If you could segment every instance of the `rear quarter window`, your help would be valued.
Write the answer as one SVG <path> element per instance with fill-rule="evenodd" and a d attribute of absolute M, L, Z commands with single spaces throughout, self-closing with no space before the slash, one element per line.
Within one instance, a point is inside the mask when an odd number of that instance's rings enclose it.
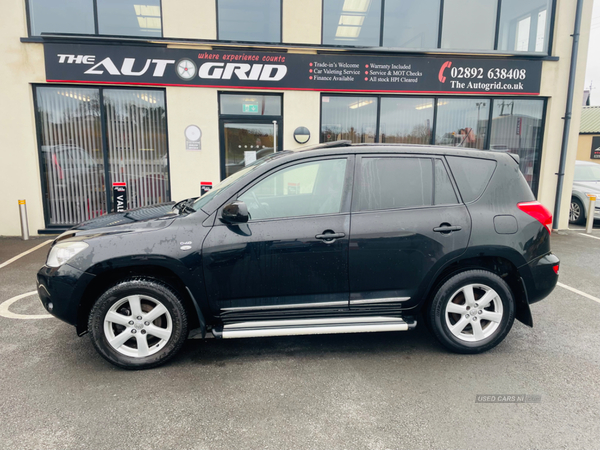
<path fill-rule="evenodd" d="M 464 202 L 467 203 L 472 202 L 479 198 L 484 191 L 490 180 L 496 166 L 496 161 L 483 159 L 463 157 L 448 156 L 446 157 L 459 189 Z"/>

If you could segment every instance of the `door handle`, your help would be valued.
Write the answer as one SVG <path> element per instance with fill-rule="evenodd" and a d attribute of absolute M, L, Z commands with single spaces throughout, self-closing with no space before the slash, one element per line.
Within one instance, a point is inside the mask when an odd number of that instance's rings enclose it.
<path fill-rule="evenodd" d="M 319 234 L 315 236 L 316 239 L 320 239 L 326 241 L 333 240 L 345 237 L 345 233 L 327 233 L 325 234 Z"/>
<path fill-rule="evenodd" d="M 448 233 L 456 231 L 459 231 L 463 228 L 460 226 L 443 225 L 435 228 L 433 228 L 433 232 Z"/>

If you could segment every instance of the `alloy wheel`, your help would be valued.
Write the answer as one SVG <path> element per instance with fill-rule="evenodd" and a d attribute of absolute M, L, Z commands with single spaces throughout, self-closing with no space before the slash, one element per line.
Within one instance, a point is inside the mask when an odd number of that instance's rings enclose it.
<path fill-rule="evenodd" d="M 104 320 L 104 334 L 110 346 L 123 355 L 136 358 L 143 358 L 154 354 L 166 346 L 173 332 L 173 324 L 171 316 L 166 307 L 159 301 L 152 297 L 144 295 L 130 295 L 115 302 L 106 314 Z"/>
<path fill-rule="evenodd" d="M 493 335 L 499 327 L 503 317 L 503 307 L 501 299 L 497 292 L 489 286 L 482 284 L 470 284 L 464 286 L 453 294 L 445 309 L 445 319 L 449 330 L 458 339 L 469 342 L 478 342 L 486 339 Z"/>
<path fill-rule="evenodd" d="M 573 201 L 572 201 L 570 205 L 570 207 L 569 218 L 571 222 L 577 222 L 579 219 L 581 215 L 581 210 L 580 206 L 577 202 Z"/>

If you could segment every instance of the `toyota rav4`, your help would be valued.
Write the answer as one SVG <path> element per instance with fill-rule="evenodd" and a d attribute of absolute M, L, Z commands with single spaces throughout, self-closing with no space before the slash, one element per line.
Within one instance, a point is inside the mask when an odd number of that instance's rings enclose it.
<path fill-rule="evenodd" d="M 518 158 L 511 154 L 429 146 L 357 145 L 337 141 L 304 151 L 273 153 L 238 171 L 202 197 L 101 218 L 80 225 L 55 239 L 44 267 L 37 274 L 37 289 L 43 305 L 52 314 L 75 327 L 79 336 L 88 332 L 98 353 L 113 364 L 130 370 L 157 366 L 175 355 L 188 336 L 235 338 L 336 333 L 408 331 L 422 319 L 443 347 L 458 353 L 478 353 L 491 349 L 504 339 L 516 319 L 532 327 L 530 305 L 549 295 L 557 283 L 559 259 L 550 252 L 551 213 L 536 200 L 519 169 Z"/>

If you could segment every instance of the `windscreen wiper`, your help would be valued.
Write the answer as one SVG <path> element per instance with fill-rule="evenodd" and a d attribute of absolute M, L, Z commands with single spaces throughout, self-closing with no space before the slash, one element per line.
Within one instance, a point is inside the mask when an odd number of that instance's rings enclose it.
<path fill-rule="evenodd" d="M 191 206 L 190 205 L 197 197 L 193 198 L 189 198 L 176 203 L 173 207 L 173 208 L 178 210 L 180 214 L 185 213 L 193 213 L 197 211 Z"/>

